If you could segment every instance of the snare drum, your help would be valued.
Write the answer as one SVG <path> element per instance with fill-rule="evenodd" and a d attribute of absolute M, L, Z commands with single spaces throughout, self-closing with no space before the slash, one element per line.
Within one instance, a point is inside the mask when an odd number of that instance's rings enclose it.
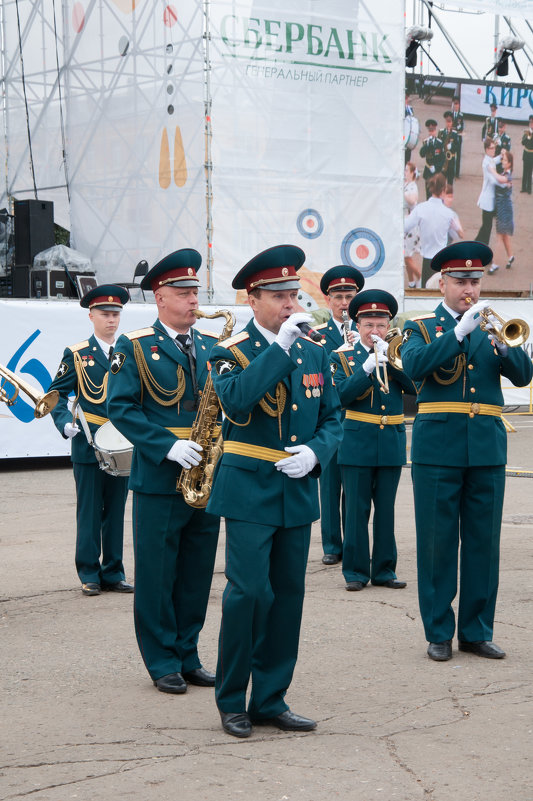
<path fill-rule="evenodd" d="M 414 115 L 407 115 L 404 119 L 404 149 L 413 150 L 417 145 L 420 132 L 419 120 Z"/>
<path fill-rule="evenodd" d="M 130 474 L 133 446 L 115 427 L 109 420 L 97 429 L 94 435 L 94 443 L 95 453 L 101 469 L 113 476 L 127 476 Z"/>

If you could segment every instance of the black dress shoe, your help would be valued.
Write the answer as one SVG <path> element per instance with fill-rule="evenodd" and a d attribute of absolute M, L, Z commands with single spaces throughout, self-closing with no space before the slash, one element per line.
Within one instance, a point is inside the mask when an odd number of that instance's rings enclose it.
<path fill-rule="evenodd" d="M 92 582 L 82 583 L 82 592 L 84 595 L 91 596 L 98 595 L 101 593 L 101 589 L 100 584 Z"/>
<path fill-rule="evenodd" d="M 441 643 L 429 643 L 427 651 L 428 656 L 435 661 L 446 661 L 452 658 L 452 649 L 451 640 L 440 642 Z"/>
<path fill-rule="evenodd" d="M 187 685 L 181 673 L 177 672 L 175 673 L 168 674 L 153 681 L 153 683 L 159 691 L 167 693 L 178 694 L 184 694 L 187 690 Z"/>
<path fill-rule="evenodd" d="M 338 554 L 325 554 L 322 558 L 322 563 L 326 565 L 331 565 L 338 564 L 341 560 L 341 556 Z"/>
<path fill-rule="evenodd" d="M 183 678 L 189 683 L 197 686 L 208 687 L 213 687 L 215 684 L 215 675 L 209 672 L 202 667 L 187 672 L 183 672 Z"/>
<path fill-rule="evenodd" d="M 378 586 L 395 589 L 399 589 L 404 588 L 407 586 L 406 582 L 395 579 L 390 579 L 384 582 L 376 582 L 372 581 L 372 585 Z"/>
<path fill-rule="evenodd" d="M 236 713 L 228 713 L 220 712 L 221 719 L 223 728 L 226 733 L 239 738 L 244 738 L 249 737 L 252 731 L 252 725 L 249 716 L 246 712 Z"/>
<path fill-rule="evenodd" d="M 284 731 L 311 731 L 316 729 L 317 725 L 316 721 L 297 715 L 289 709 L 279 715 L 272 718 L 266 719 L 253 720 L 253 723 L 259 725 L 272 725 Z"/>
<path fill-rule="evenodd" d="M 350 582 L 346 582 L 346 590 L 349 591 L 359 591 L 363 589 L 364 589 L 365 585 L 363 582 L 359 581 L 348 581 Z"/>
<path fill-rule="evenodd" d="M 134 585 L 130 584 L 123 580 L 116 582 L 112 583 L 108 583 L 102 582 L 102 589 L 106 591 L 110 591 L 124 593 L 130 593 L 134 592 Z"/>
<path fill-rule="evenodd" d="M 475 641 L 473 642 L 459 641 L 458 646 L 460 651 L 470 652 L 483 657 L 494 659 L 501 659 L 505 657 L 506 653 L 494 643 L 490 641 Z"/>

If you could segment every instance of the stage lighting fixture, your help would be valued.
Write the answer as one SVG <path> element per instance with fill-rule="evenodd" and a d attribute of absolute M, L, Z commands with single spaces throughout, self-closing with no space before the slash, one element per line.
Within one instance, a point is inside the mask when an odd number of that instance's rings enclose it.
<path fill-rule="evenodd" d="M 525 44 L 525 42 L 513 36 L 508 36 L 500 41 L 497 54 L 496 74 L 499 76 L 504 76 L 508 75 L 509 69 L 509 56 L 513 61 L 518 73 L 523 81 L 523 79 L 519 69 L 514 58 L 514 51 L 523 48 Z"/>
<path fill-rule="evenodd" d="M 412 68 L 416 67 L 417 61 L 417 52 L 419 47 L 429 56 L 422 46 L 420 42 L 432 40 L 433 32 L 430 28 L 419 26 L 412 26 L 406 30 L 406 51 L 405 55 L 407 68 Z"/>

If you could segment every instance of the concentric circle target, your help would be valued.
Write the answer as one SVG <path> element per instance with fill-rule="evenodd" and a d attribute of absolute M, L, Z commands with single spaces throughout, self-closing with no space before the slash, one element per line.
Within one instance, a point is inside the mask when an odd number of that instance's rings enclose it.
<path fill-rule="evenodd" d="M 341 246 L 341 258 L 343 263 L 350 265 L 360 270 L 366 278 L 378 272 L 384 262 L 385 256 L 385 249 L 383 241 L 375 232 L 367 228 L 359 227 L 350 231 L 345 237 Z"/>
<path fill-rule="evenodd" d="M 300 234 L 306 238 L 313 239 L 321 235 L 323 231 L 324 225 L 322 218 L 318 211 L 309 208 L 304 210 L 298 215 L 297 222 L 297 228 Z"/>

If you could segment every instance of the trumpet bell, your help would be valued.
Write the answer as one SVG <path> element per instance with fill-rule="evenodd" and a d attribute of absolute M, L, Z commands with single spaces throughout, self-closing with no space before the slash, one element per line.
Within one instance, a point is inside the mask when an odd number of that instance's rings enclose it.
<path fill-rule="evenodd" d="M 392 367 L 399 370 L 403 370 L 400 352 L 400 347 L 404 338 L 401 333 L 395 335 L 389 340 L 389 344 L 387 352 L 387 357 L 389 362 Z"/>
<path fill-rule="evenodd" d="M 515 347 L 520 346 L 528 340 L 530 332 L 530 328 L 527 322 L 518 318 L 514 318 L 505 322 L 502 326 L 500 334 L 503 342 L 509 347 Z"/>
<path fill-rule="evenodd" d="M 34 413 L 35 418 L 39 419 L 45 416 L 55 408 L 59 399 L 59 392 L 56 390 L 52 390 L 41 397 L 37 397 Z"/>

